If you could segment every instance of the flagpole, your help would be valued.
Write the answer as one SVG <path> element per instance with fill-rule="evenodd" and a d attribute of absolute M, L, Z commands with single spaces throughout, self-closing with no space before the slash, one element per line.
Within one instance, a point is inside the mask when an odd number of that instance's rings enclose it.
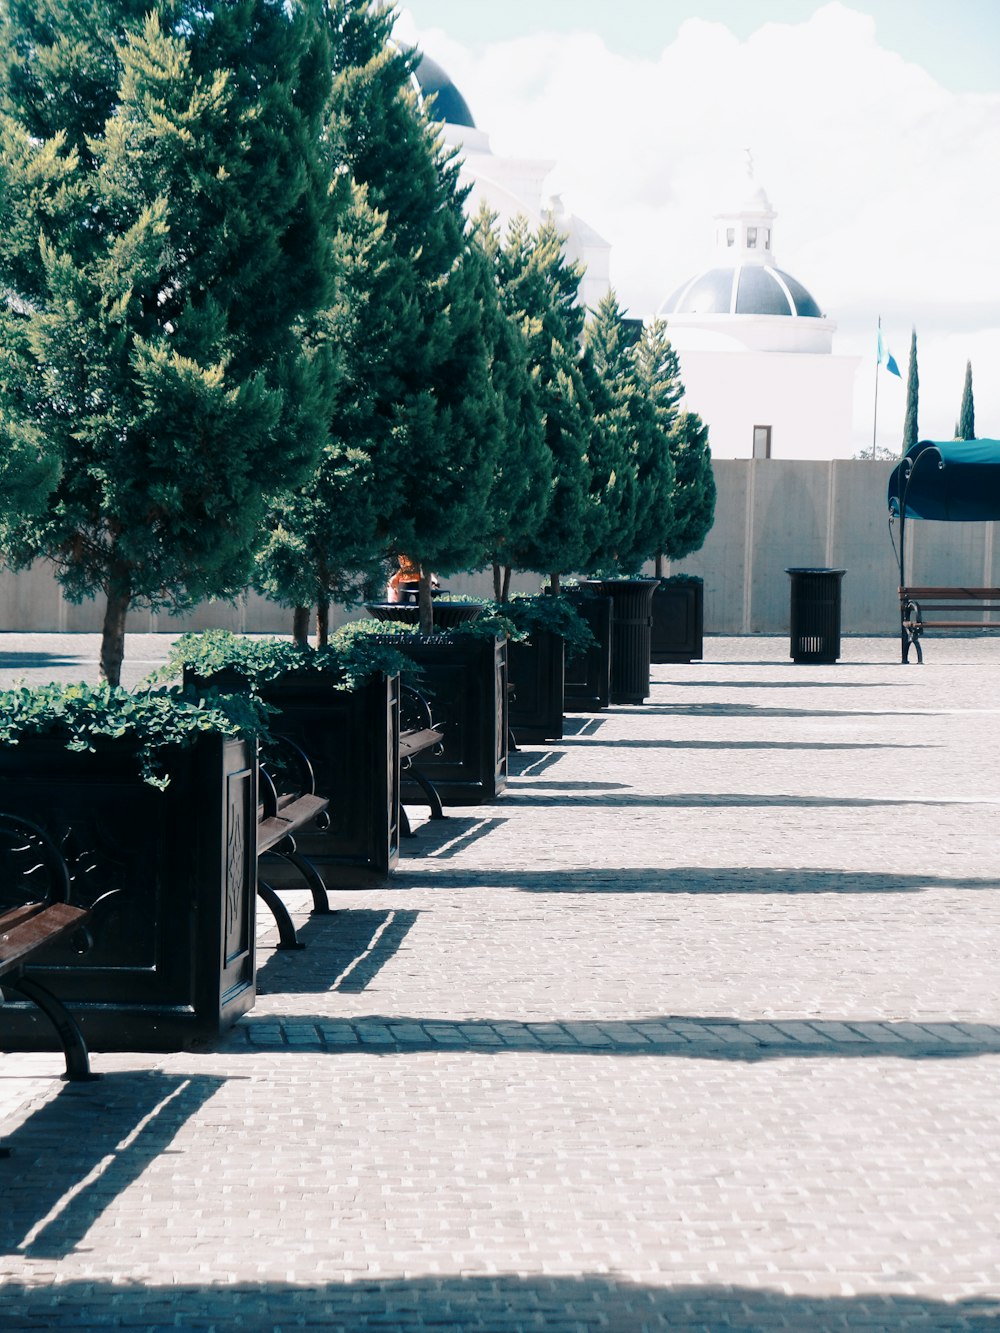
<path fill-rule="evenodd" d="M 879 377 L 878 373 L 880 364 L 878 350 L 878 342 L 877 340 L 875 379 L 874 403 L 873 418 L 873 431 L 872 460 L 876 457 L 877 414 L 878 387 Z M 879 314 L 878 319 L 878 328 L 879 334 L 881 327 L 881 318 Z"/>

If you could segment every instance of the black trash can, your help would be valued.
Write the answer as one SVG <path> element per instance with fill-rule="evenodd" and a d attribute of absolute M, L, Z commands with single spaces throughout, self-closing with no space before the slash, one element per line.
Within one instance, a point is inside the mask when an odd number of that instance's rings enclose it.
<path fill-rule="evenodd" d="M 652 616 L 652 598 L 659 585 L 659 579 L 631 579 L 584 580 L 581 585 L 611 597 L 613 606 L 611 657 L 610 703 L 615 704 L 642 704 L 649 695 Z"/>
<path fill-rule="evenodd" d="M 846 571 L 842 569 L 818 568 L 787 568 L 785 572 L 791 577 L 790 633 L 790 655 L 795 662 L 827 664 L 836 662 L 840 654 L 841 606 L 841 582 Z"/>

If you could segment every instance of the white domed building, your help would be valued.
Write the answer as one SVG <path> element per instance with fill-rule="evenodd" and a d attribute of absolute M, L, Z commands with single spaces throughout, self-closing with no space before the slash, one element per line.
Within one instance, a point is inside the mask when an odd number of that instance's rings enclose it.
<path fill-rule="evenodd" d="M 502 231 L 516 215 L 523 214 L 534 231 L 545 221 L 551 221 L 567 239 L 565 247 L 568 257 L 585 265 L 585 273 L 580 290 L 582 304 L 593 310 L 609 289 L 610 245 L 584 220 L 566 209 L 560 197 L 546 192 L 546 184 L 556 165 L 554 161 L 496 156 L 491 149 L 488 135 L 477 127 L 465 98 L 438 63 L 424 53 L 414 74 L 418 95 L 427 102 L 430 119 L 440 122 L 444 144 L 458 150 L 461 184 L 470 188 L 465 211 L 474 217 L 483 202 L 496 214 Z"/>
<path fill-rule="evenodd" d="M 715 263 L 684 282 L 658 310 L 679 357 L 685 390 L 684 405 L 708 423 L 713 458 L 821 458 L 850 457 L 853 445 L 852 415 L 854 384 L 859 358 L 833 354 L 834 326 L 805 286 L 776 265 L 774 250 L 774 211 L 764 190 L 751 184 L 751 194 L 739 207 L 715 216 Z"/>

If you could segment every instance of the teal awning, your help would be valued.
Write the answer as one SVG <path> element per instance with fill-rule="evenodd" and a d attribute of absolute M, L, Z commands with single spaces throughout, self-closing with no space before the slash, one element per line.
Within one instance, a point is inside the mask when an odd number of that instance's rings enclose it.
<path fill-rule="evenodd" d="M 889 511 L 892 515 L 899 516 L 905 503 L 905 517 L 949 521 L 1000 521 L 1000 440 L 983 439 L 968 441 L 956 440 L 944 442 L 920 441 L 910 448 L 890 476 L 888 490 Z"/>

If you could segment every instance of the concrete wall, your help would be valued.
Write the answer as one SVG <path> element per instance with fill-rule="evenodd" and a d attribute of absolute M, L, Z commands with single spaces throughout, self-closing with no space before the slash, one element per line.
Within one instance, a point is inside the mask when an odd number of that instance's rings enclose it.
<path fill-rule="evenodd" d="M 855 460 L 834 461 L 717 459 L 714 464 L 718 495 L 715 523 L 702 551 L 668 570 L 700 574 L 705 580 L 705 626 L 708 634 L 787 633 L 789 625 L 789 582 L 785 567 L 841 567 L 848 570 L 843 582 L 842 628 L 845 633 L 894 634 L 898 623 L 897 570 L 887 522 L 886 487 L 892 464 Z M 909 582 L 1000 586 L 1000 545 L 995 524 L 912 522 L 907 527 Z M 23 574 L 0 573 L 0 631 L 99 631 L 102 609 L 95 601 L 73 606 L 65 602 L 49 569 L 42 564 Z M 291 613 L 250 593 L 236 605 L 208 604 L 183 617 L 137 612 L 130 617 L 129 629 L 135 632 L 171 632 L 220 626 L 244 632 L 289 633 Z M 451 576 L 444 581 L 453 592 L 491 596 L 491 578 L 484 573 Z M 538 591 L 539 577 L 523 575 L 514 579 L 516 589 Z"/>
<path fill-rule="evenodd" d="M 886 489 L 892 464 L 858 460 L 809 461 L 721 459 L 714 462 L 718 498 L 715 524 L 702 550 L 669 571 L 700 574 L 705 580 L 705 631 L 732 634 L 788 632 L 790 579 L 784 572 L 787 567 L 827 567 L 847 569 L 842 588 L 842 628 L 845 633 L 895 633 L 898 622 L 897 566 L 888 525 Z M 907 526 L 908 582 L 1000 586 L 1000 542 L 995 538 L 998 525 L 911 521 Z M 892 532 L 898 543 L 898 524 Z"/>

